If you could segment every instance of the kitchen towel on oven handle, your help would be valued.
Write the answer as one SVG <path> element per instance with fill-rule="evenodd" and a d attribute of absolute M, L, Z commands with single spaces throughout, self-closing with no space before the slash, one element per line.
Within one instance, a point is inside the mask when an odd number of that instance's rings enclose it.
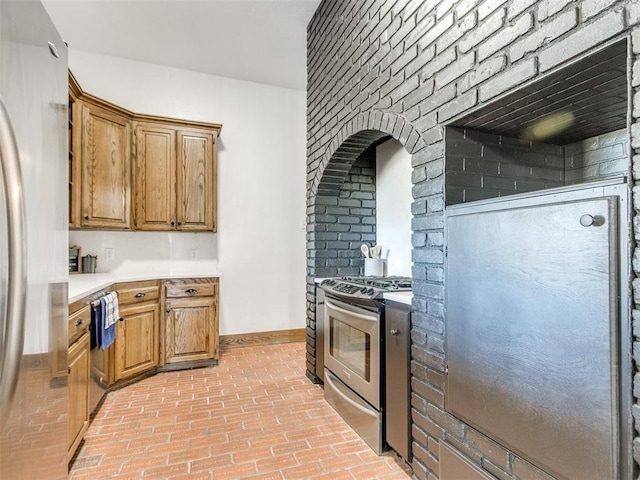
<path fill-rule="evenodd" d="M 91 349 L 99 347 L 105 350 L 115 341 L 116 322 L 119 316 L 119 309 L 117 293 L 113 292 L 102 297 L 98 300 L 92 303 Z"/>
<path fill-rule="evenodd" d="M 101 305 L 103 325 L 102 338 L 102 349 L 105 350 L 115 341 L 116 322 L 119 316 L 119 312 L 118 297 L 116 292 L 112 292 L 100 298 L 100 303 Z"/>

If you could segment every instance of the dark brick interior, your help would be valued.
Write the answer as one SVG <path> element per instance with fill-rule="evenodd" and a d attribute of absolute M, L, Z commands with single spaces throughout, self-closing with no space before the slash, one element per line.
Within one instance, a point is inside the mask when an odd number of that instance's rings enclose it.
<path fill-rule="evenodd" d="M 479 467 L 499 479 L 547 479 L 552 478 L 516 453 L 512 453 L 446 412 L 444 407 L 445 359 L 444 284 L 445 128 L 483 110 L 495 112 L 509 95 L 524 91 L 531 84 L 559 75 L 566 78 L 576 62 L 613 45 L 630 64 L 616 70 L 616 93 L 630 88 L 630 123 L 624 127 L 630 151 L 617 159 L 622 171 L 629 171 L 630 158 L 640 163 L 640 74 L 640 3 L 623 0 L 446 0 L 427 2 L 416 0 L 323 0 L 308 28 L 307 162 L 308 210 L 308 375 L 314 378 L 315 340 L 314 278 L 344 268 L 358 268 L 332 253 L 320 254 L 319 242 L 340 242 L 340 238 L 317 238 L 325 226 L 316 215 L 330 215 L 326 208 L 360 208 L 340 206 L 341 188 L 357 158 L 373 143 L 389 136 L 398 140 L 412 156 L 413 182 L 412 226 L 414 298 L 412 308 L 411 357 L 413 474 L 420 479 L 439 478 L 439 441 L 446 441 Z M 555 175 L 556 165 L 520 164 L 524 168 L 539 168 L 541 176 Z M 639 416 L 640 374 L 633 372 L 635 380 L 633 413 Z M 640 460 L 640 439 L 635 431 L 633 445 L 622 445 L 622 449 L 633 449 L 634 460 Z M 640 335 L 640 312 L 634 310 L 634 340 Z M 589 135 L 595 137 L 620 128 L 617 124 L 605 130 L 590 130 Z M 511 165 L 516 181 L 530 175 Z M 599 97 L 600 101 L 620 104 L 620 98 Z M 640 167 L 635 167 L 630 183 L 640 177 Z M 573 169 L 565 154 L 565 173 Z M 523 158 L 536 153 L 518 150 Z M 635 292 L 640 292 L 640 285 L 634 280 Z M 328 266 L 328 259 L 334 259 L 336 265 Z M 503 187 L 498 179 L 496 185 L 499 192 Z M 539 181 L 535 174 L 527 180 Z M 580 152 L 571 155 L 578 160 Z M 355 225 L 343 222 L 334 225 Z"/>
<path fill-rule="evenodd" d="M 446 127 L 445 132 L 445 179 L 446 201 L 447 205 L 492 198 L 599 180 L 617 176 L 629 175 L 629 141 L 626 129 L 600 135 L 563 146 L 522 140 L 506 136 L 491 134 L 475 130 Z"/>
<path fill-rule="evenodd" d="M 539 121 L 542 115 L 560 114 L 571 111 L 573 118 L 571 124 L 564 129 L 544 140 L 548 143 L 564 145 L 605 133 L 627 128 L 627 45 L 625 41 L 620 41 L 577 61 L 558 71 L 513 92 L 506 95 L 498 101 L 477 109 L 465 117 L 454 122 L 455 126 L 491 132 L 514 138 L 526 138 L 532 136 L 531 127 Z M 556 18 L 571 18 L 575 23 L 575 12 L 568 10 Z M 519 51 L 515 46 L 512 50 Z"/>
<path fill-rule="evenodd" d="M 364 261 L 360 249 L 360 244 L 376 245 L 376 231 L 375 144 L 368 142 L 369 147 L 350 163 L 339 165 L 347 165 L 346 175 L 340 175 L 340 185 L 334 190 L 327 187 L 323 188 L 324 194 L 315 196 L 315 205 L 309 208 L 308 222 L 313 225 L 313 230 L 307 234 L 308 264 L 315 268 L 315 277 L 325 277 L 347 275 L 363 275 Z M 307 289 L 308 343 L 315 347 L 315 289 L 312 282 Z M 315 373 L 315 350 L 307 353 L 307 367 L 310 373 Z M 313 381 L 318 380 L 312 375 Z M 328 177 L 335 178 L 333 174 Z"/>
<path fill-rule="evenodd" d="M 533 142 L 522 142 L 518 139 L 466 129 L 447 128 L 445 149 L 446 165 L 446 201 L 448 205 L 557 187 L 564 185 L 564 162 L 563 147 Z"/>

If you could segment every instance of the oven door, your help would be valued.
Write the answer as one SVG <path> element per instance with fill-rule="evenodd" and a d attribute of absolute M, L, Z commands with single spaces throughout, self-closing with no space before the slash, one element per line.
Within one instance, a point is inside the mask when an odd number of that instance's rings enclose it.
<path fill-rule="evenodd" d="M 341 302 L 327 296 L 325 300 L 325 366 L 329 370 L 356 393 L 378 410 L 380 409 L 380 314 L 358 307 Z"/>

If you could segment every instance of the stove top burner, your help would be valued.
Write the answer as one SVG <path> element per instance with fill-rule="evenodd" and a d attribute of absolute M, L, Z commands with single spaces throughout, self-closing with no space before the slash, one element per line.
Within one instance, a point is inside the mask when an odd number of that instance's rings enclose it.
<path fill-rule="evenodd" d="M 328 293 L 347 301 L 362 303 L 367 300 L 374 304 L 376 300 L 381 300 L 385 292 L 398 291 L 410 291 L 412 287 L 412 283 L 411 278 L 396 276 L 384 277 L 362 276 L 344 276 L 340 278 L 332 278 L 322 281 L 321 286 Z"/>
<path fill-rule="evenodd" d="M 412 286 L 412 282 L 411 278 L 407 277 L 394 276 L 386 277 L 362 276 L 344 276 L 340 279 L 346 282 L 361 285 L 366 285 L 388 290 L 409 290 Z"/>

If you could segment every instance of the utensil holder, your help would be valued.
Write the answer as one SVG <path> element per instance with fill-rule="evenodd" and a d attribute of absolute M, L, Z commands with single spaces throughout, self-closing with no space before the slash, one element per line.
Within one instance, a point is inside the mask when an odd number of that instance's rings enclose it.
<path fill-rule="evenodd" d="M 384 260 L 380 258 L 364 258 L 364 275 L 367 276 L 379 276 L 377 277 L 383 276 L 384 268 Z"/>

